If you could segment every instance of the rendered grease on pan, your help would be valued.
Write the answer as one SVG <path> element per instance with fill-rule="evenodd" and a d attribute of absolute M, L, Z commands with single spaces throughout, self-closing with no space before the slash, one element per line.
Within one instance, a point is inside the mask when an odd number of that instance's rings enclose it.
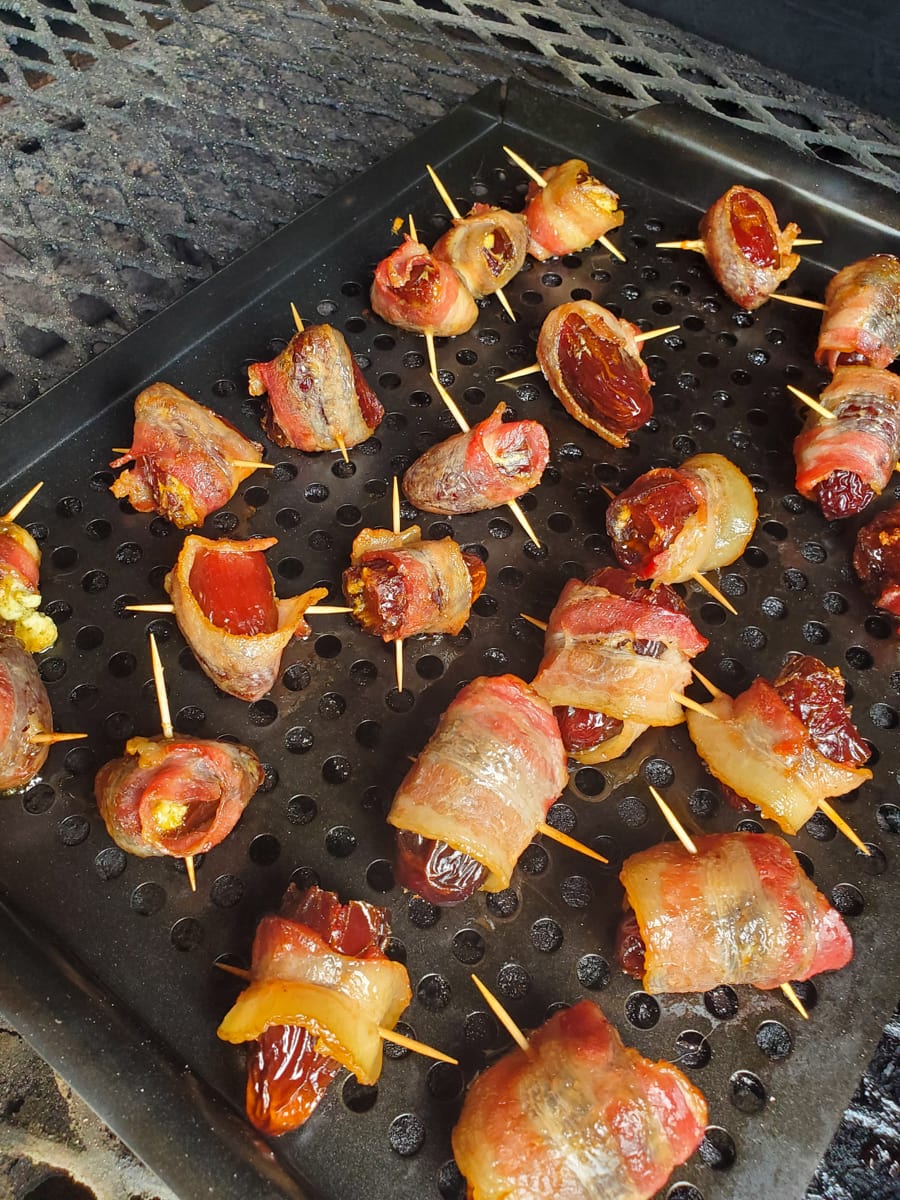
<path fill-rule="evenodd" d="M 244 966 L 253 928 L 293 879 L 392 907 L 390 956 L 408 963 L 414 993 L 408 1032 L 461 1058 L 462 1070 L 430 1066 L 399 1053 L 369 1091 L 348 1079 L 334 1088 L 302 1134 L 277 1142 L 278 1159 L 325 1196 L 355 1196 L 364 1177 L 374 1198 L 405 1194 L 449 1200 L 466 1195 L 448 1143 L 465 1086 L 507 1043 L 467 980 L 474 963 L 521 1024 L 532 1029 L 560 1006 L 602 990 L 604 1011 L 642 1055 L 678 1061 L 709 1100 L 711 1125 L 699 1154 L 672 1181 L 710 1200 L 761 1176 L 746 1143 L 803 1147 L 788 1099 L 818 1065 L 823 1020 L 840 1013 L 863 964 L 871 965 L 880 885 L 817 817 L 796 840 L 817 882 L 854 927 L 863 962 L 797 990 L 814 1017 L 807 1027 L 778 999 L 724 986 L 695 1001 L 647 996 L 612 966 L 621 861 L 666 835 L 645 786 L 658 785 L 696 830 L 715 832 L 742 827 L 694 755 L 684 730 L 652 730 L 612 769 L 585 768 L 546 819 L 607 855 L 607 869 L 544 842 L 528 846 L 506 890 L 477 896 L 452 912 L 401 894 L 390 866 L 390 833 L 382 818 L 401 778 L 459 688 L 477 675 L 535 674 L 541 645 L 517 614 L 547 615 L 565 582 L 613 562 L 602 528 L 606 485 L 617 492 L 645 470 L 701 453 L 722 452 L 750 477 L 760 505 L 760 525 L 744 554 L 717 581 L 741 614 L 735 619 L 689 584 L 683 589 L 692 618 L 711 643 L 698 665 L 720 687 L 736 694 L 764 669 L 774 673 L 787 651 L 811 647 L 847 672 L 862 733 L 881 751 L 881 762 L 853 808 L 853 823 L 877 849 L 899 828 L 877 789 L 891 749 L 883 733 L 899 720 L 888 684 L 884 638 L 864 627 L 868 607 L 842 570 L 848 539 L 795 494 L 788 445 L 797 427 L 783 405 L 783 378 L 811 387 L 816 319 L 801 311 L 736 312 L 700 262 L 677 262 L 651 245 L 685 227 L 686 207 L 634 181 L 614 180 L 629 208 L 621 235 L 627 265 L 596 249 L 525 269 L 505 289 L 520 319 L 512 326 L 493 299 L 483 302 L 474 329 L 436 347 L 442 373 L 473 424 L 493 408 L 492 375 L 533 361 L 533 339 L 547 311 L 565 299 L 591 299 L 645 327 L 679 321 L 681 330 L 647 347 L 656 411 L 625 452 L 608 448 L 554 405 L 543 382 L 527 380 L 513 391 L 513 417 L 539 419 L 549 428 L 552 456 L 540 487 L 521 501 L 544 544 L 539 550 L 496 511 L 421 521 L 424 537 L 452 537 L 487 566 L 488 582 L 458 638 L 424 639 L 409 648 L 408 687 L 396 692 L 391 652 L 341 616 L 316 619 L 310 645 L 292 644 L 270 694 L 245 707 L 215 691 L 168 618 L 150 622 L 164 646 L 178 730 L 253 742 L 268 771 L 260 794 L 210 863 L 198 863 L 199 899 L 192 903 L 175 864 L 116 860 L 88 799 L 97 761 L 156 725 L 144 650 L 146 621 L 124 612 L 128 602 L 151 599 L 177 557 L 180 538 L 166 521 L 116 507 L 104 469 L 87 480 L 82 450 L 71 443 L 57 451 L 54 492 L 29 528 L 45 548 L 47 604 L 62 630 L 60 646 L 39 665 L 64 726 L 88 728 L 92 745 L 73 749 L 9 820 L 12 849 L 40 844 L 45 875 L 91 881 L 62 904 L 38 891 L 18 855 L 9 881 L 101 978 L 107 978 L 109 937 L 141 953 L 143 983 L 114 967 L 116 991 L 216 1090 L 238 1105 L 242 1090 L 240 1056 L 210 1045 L 212 1029 L 236 996 L 232 980 L 209 971 L 210 958 L 230 954 Z M 345 331 L 357 362 L 388 411 L 376 435 L 352 450 L 350 464 L 286 451 L 269 478 L 246 486 L 203 527 L 207 536 L 280 536 L 273 567 L 280 594 L 322 584 L 334 593 L 356 532 L 380 524 L 391 477 L 453 429 L 430 382 L 419 340 L 386 328 L 366 311 L 367 267 L 380 235 L 372 220 L 334 246 L 309 295 L 297 297 Z M 253 411 L 240 409 L 242 363 L 277 354 L 258 331 L 282 328 L 287 294 L 259 298 L 251 322 L 210 333 L 178 383 L 253 436 Z M 523 200 L 490 165 L 502 161 L 499 144 L 462 149 L 441 171 L 458 188 L 515 210 Z M 760 1080 L 763 1110 L 777 1104 L 788 1139 L 742 1107 L 749 1077 Z M 212 381 L 227 362 L 233 391 Z M 529 154 L 540 164 L 554 158 L 547 145 Z M 820 290 L 822 272 L 801 263 Z M 165 981 L 155 996 L 145 979 Z"/>

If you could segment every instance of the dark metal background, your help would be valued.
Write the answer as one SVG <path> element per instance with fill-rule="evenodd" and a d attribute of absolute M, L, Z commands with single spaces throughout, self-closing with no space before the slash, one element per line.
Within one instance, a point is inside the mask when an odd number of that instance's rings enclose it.
<path fill-rule="evenodd" d="M 779 148 L 690 116 L 661 110 L 624 124 L 520 90 L 503 128 L 496 128 L 497 89 L 330 200 L 160 317 L 7 425 L 0 463 L 12 499 L 37 474 L 49 481 L 27 515 L 44 548 L 44 594 L 61 625 L 60 643 L 41 662 L 60 727 L 89 730 L 91 744 L 55 751 L 45 781 L 14 802 L 4 826 L 5 887 L 10 904 L 61 953 L 29 964 L 29 937 L 12 924 L 1 1004 L 61 1067 L 182 1197 L 226 1193 L 236 1171 L 241 1196 L 298 1194 L 286 1181 L 248 1182 L 268 1161 L 221 1103 L 241 1107 L 242 1055 L 213 1036 L 236 985 L 209 965 L 221 953 L 245 960 L 256 922 L 292 877 L 392 904 L 397 953 L 406 956 L 416 996 L 407 1018 L 415 1034 L 460 1055 L 466 1079 L 506 1044 L 467 980 L 474 963 L 524 1026 L 538 1023 L 553 1004 L 590 994 L 642 1052 L 683 1062 L 710 1098 L 711 1122 L 723 1130 L 678 1177 L 695 1189 L 670 1192 L 677 1199 L 799 1194 L 825 1146 L 894 998 L 897 940 L 893 905 L 898 671 L 889 622 L 870 614 L 847 568 L 853 525 L 830 526 L 794 494 L 789 442 L 799 422 L 785 403 L 785 381 L 816 391 L 815 313 L 770 304 L 754 315 L 735 313 L 697 257 L 659 254 L 653 242 L 691 232 L 706 201 L 738 176 L 754 179 L 824 247 L 806 259 L 792 287 L 820 295 L 827 270 L 868 249 L 896 249 L 898 236 L 876 222 L 890 211 L 890 195 L 850 177 L 828 176 L 811 200 L 811 170 Z M 716 448 L 754 477 L 762 510 L 754 544 L 721 580 L 742 614 L 736 620 L 694 590 L 690 607 L 711 645 L 702 666 L 719 685 L 735 692 L 798 647 L 842 666 L 853 690 L 859 726 L 881 754 L 874 782 L 840 805 L 877 853 L 865 861 L 824 821 L 813 821 L 795 841 L 821 886 L 849 916 L 858 948 L 851 968 L 800 989 L 815 1009 L 807 1026 L 778 997 L 743 989 L 736 995 L 642 999 L 611 962 L 619 894 L 615 863 L 666 834 L 647 797 L 646 783 L 662 785 L 693 828 L 733 828 L 738 818 L 718 802 L 682 728 L 649 734 L 609 769 L 579 771 L 553 818 L 606 853 L 614 865 L 601 871 L 552 845 L 528 851 L 512 892 L 443 912 L 403 899 L 389 872 L 391 837 L 381 818 L 406 767 L 459 685 L 476 674 L 512 670 L 530 678 L 540 657 L 540 636 L 515 615 L 523 609 L 545 617 L 565 578 L 607 562 L 602 484 L 617 489 L 647 467 Z M 282 592 L 338 581 L 357 528 L 387 520 L 389 477 L 453 425 L 429 386 L 421 340 L 386 327 L 365 308 L 373 263 L 391 246 L 390 219 L 411 210 L 429 239 L 447 222 L 421 171 L 430 157 L 462 207 L 484 196 L 518 207 L 525 185 L 499 149 L 509 139 L 538 164 L 580 152 L 625 198 L 624 266 L 600 250 L 527 269 L 507 289 L 521 320 L 514 327 L 489 300 L 474 331 L 438 347 L 447 382 L 473 421 L 503 393 L 515 412 L 547 421 L 554 455 L 542 486 L 522 503 L 546 544 L 537 552 L 501 510 L 457 519 L 453 534 L 486 555 L 490 581 L 463 636 L 407 644 L 408 692 L 395 693 L 391 652 L 339 619 L 290 651 L 271 697 L 247 707 L 214 691 L 168 618 L 157 619 L 178 729 L 247 740 L 270 767 L 269 781 L 233 834 L 200 864 L 196 898 L 176 863 L 127 857 L 110 844 L 90 797 L 94 771 L 131 733 L 157 729 L 143 619 L 121 611 L 129 599 L 156 599 L 182 539 L 166 522 L 123 512 L 108 491 L 107 447 L 128 441 L 133 393 L 160 375 L 254 431 L 242 366 L 276 351 L 290 333 L 289 300 L 342 328 L 389 412 L 375 437 L 353 452 L 352 471 L 335 458 L 269 450 L 278 472 L 248 481 L 209 532 L 279 534 L 271 559 Z M 459 1197 L 448 1141 L 464 1077 L 407 1055 L 387 1065 L 375 1098 L 339 1081 L 305 1129 L 274 1144 L 279 1162 L 327 1197 Z M 585 293 L 649 327 L 680 321 L 682 330 L 648 346 L 657 416 L 617 453 L 568 419 L 539 380 L 499 390 L 492 377 L 532 360 L 537 329 L 550 306 Z M 157 1111 L 152 1120 L 130 1119 L 119 1098 L 139 1086 Z M 72 1029 L 84 1030 L 83 1054 L 71 1045 Z M 48 418 L 66 413 L 58 436 Z M 47 1014 L 75 1023 L 60 1031 Z M 865 199 L 868 224 L 853 216 Z M 203 1140 L 207 1120 L 218 1148 Z"/>

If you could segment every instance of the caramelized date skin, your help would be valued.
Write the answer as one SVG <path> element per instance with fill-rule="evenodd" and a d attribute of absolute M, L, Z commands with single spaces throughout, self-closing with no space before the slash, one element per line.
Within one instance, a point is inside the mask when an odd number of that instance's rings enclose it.
<path fill-rule="evenodd" d="M 659 468 L 649 478 L 641 477 L 615 497 L 610 506 L 610 512 L 615 514 L 615 525 L 608 520 L 607 528 L 615 528 L 616 557 L 627 569 L 639 568 L 668 548 L 681 532 L 687 520 L 699 510 L 700 502 L 686 483 L 681 472 L 673 468 Z M 626 519 L 620 524 L 622 513 Z"/>
<path fill-rule="evenodd" d="M 780 255 L 777 241 L 765 212 L 751 192 L 739 191 L 732 198 L 730 206 L 730 220 L 732 231 L 739 248 L 746 259 L 758 267 L 777 269 L 780 264 Z"/>
<path fill-rule="evenodd" d="M 391 637 L 404 627 L 408 619 L 409 599 L 406 581 L 393 563 L 386 559 L 369 559 L 364 566 L 350 568 L 345 573 L 345 584 L 353 594 L 354 616 L 367 631 L 376 635 Z M 487 568 L 478 556 L 464 552 L 462 556 L 471 581 L 471 604 L 481 595 L 487 579 Z M 352 586 L 357 582 L 362 586 L 357 594 Z"/>
<path fill-rule="evenodd" d="M 863 588 L 877 606 L 900 617 L 900 505 L 895 505 L 876 516 L 858 531 L 853 556 L 853 567 L 862 584 Z"/>
<path fill-rule="evenodd" d="M 854 472 L 843 470 L 837 470 L 830 473 L 816 488 L 816 499 L 823 514 L 829 520 L 841 519 L 855 515 L 863 511 L 875 498 L 875 491 Z"/>
<path fill-rule="evenodd" d="M 577 314 L 570 314 L 563 323 L 558 351 L 561 374 L 578 407 L 614 433 L 622 435 L 640 428 L 653 415 L 652 401 L 644 379 L 642 364 L 631 357 L 613 337 L 605 338 Z"/>
<path fill-rule="evenodd" d="M 645 946 L 633 908 L 627 905 L 617 930 L 615 950 L 616 960 L 625 974 L 636 979 L 642 979 L 645 967 Z"/>
<path fill-rule="evenodd" d="M 773 685 L 780 698 L 807 727 L 817 750 L 833 762 L 844 765 L 863 766 L 868 760 L 872 751 L 851 722 L 849 709 L 844 702 L 845 682 L 838 671 L 832 670 L 816 658 L 794 652 L 788 658 Z"/>
<path fill-rule="evenodd" d="M 406 830 L 397 830 L 395 837 L 395 877 L 403 887 L 433 904 L 447 906 L 459 904 L 470 898 L 483 884 L 489 873 L 487 868 L 470 856 L 449 846 L 446 842 L 430 839 Z"/>
<path fill-rule="evenodd" d="M 572 754 L 588 751 L 618 735 L 624 727 L 624 722 L 600 712 L 569 706 L 557 706 L 553 709 L 567 753 Z"/>
<path fill-rule="evenodd" d="M 269 1136 L 277 1136 L 296 1128 L 308 1118 L 341 1068 L 336 1059 L 316 1053 L 316 1037 L 301 1026 L 271 1026 L 253 1043 L 247 1057 L 248 1079 L 245 1099 L 247 1115 L 256 1129 Z"/>

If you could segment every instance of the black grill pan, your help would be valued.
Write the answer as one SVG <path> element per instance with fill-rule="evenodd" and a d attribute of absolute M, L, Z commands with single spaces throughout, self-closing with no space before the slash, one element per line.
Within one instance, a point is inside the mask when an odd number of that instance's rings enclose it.
<path fill-rule="evenodd" d="M 900 251 L 895 200 L 888 192 L 725 124 L 665 105 L 617 123 L 561 98 L 498 83 L 272 238 L 5 424 L 0 456 L 7 504 L 39 477 L 47 483 L 24 517 L 44 548 L 43 591 L 61 638 L 40 660 L 60 729 L 86 729 L 90 742 L 53 750 L 43 779 L 3 803 L 0 1008 L 179 1195 L 394 1200 L 450 1200 L 465 1195 L 448 1144 L 465 1081 L 508 1044 L 467 978 L 476 968 L 523 1026 L 537 1025 L 554 1005 L 590 995 L 642 1053 L 679 1062 L 708 1096 L 713 1129 L 700 1153 L 672 1178 L 670 1200 L 801 1196 L 896 999 L 897 721 L 900 678 L 891 623 L 869 611 L 848 566 L 856 522 L 830 525 L 794 492 L 790 443 L 800 425 L 784 384 L 816 392 L 823 380 L 813 363 L 818 314 L 771 303 L 752 315 L 735 311 L 696 254 L 656 251 L 655 241 L 694 236 L 699 214 L 734 181 L 757 186 L 823 246 L 808 249 L 787 290 L 820 298 L 829 272 L 872 251 Z M 540 658 L 541 636 L 517 614 L 546 617 L 565 579 L 611 561 L 602 527 L 606 498 L 647 468 L 713 449 L 725 453 L 755 480 L 761 515 L 750 549 L 717 581 L 741 613 L 736 618 L 691 586 L 689 608 L 711 645 L 699 663 L 717 685 L 735 693 L 798 648 L 844 670 L 861 730 L 876 748 L 875 780 L 838 806 L 874 850 L 865 860 L 823 818 L 791 840 L 818 884 L 848 916 L 857 944 L 851 967 L 797 988 L 812 1010 L 807 1025 L 775 994 L 725 988 L 704 996 L 646 998 L 612 961 L 622 857 L 669 835 L 648 797 L 647 783 L 659 785 L 692 830 L 756 828 L 722 804 L 682 728 L 652 732 L 609 768 L 579 770 L 550 818 L 610 857 L 606 870 L 546 842 L 528 849 L 509 892 L 441 911 L 403 896 L 390 874 L 391 838 L 382 819 L 398 781 L 461 683 L 479 674 L 512 671 L 530 679 Z M 272 695 L 250 707 L 220 694 L 198 669 L 172 620 L 124 613 L 125 603 L 157 601 L 182 539 L 167 522 L 124 511 L 108 491 L 110 447 L 128 443 L 134 394 L 153 379 L 167 379 L 257 436 L 256 407 L 246 396 L 246 363 L 275 354 L 291 334 L 290 300 L 308 321 L 326 318 L 344 331 L 388 415 L 346 468 L 338 458 L 267 448 L 276 472 L 255 475 L 203 532 L 280 537 L 269 557 L 282 595 L 326 582 L 335 594 L 357 529 L 389 522 L 390 477 L 454 427 L 428 379 L 422 340 L 383 325 L 366 307 L 373 264 L 392 248 L 391 221 L 410 212 L 429 242 L 447 223 L 423 166 L 432 161 L 463 211 L 477 198 L 521 208 L 525 182 L 500 149 L 507 142 L 539 166 L 578 154 L 623 196 L 622 265 L 601 248 L 526 269 L 506 289 L 520 320 L 513 326 L 491 299 L 470 334 L 437 345 L 445 381 L 473 423 L 505 396 L 512 411 L 547 423 L 553 455 L 541 488 L 522 502 L 545 547 L 530 545 L 505 509 L 444 522 L 422 514 L 425 532 L 453 535 L 486 558 L 489 582 L 463 635 L 407 643 L 407 691 L 395 692 L 392 653 L 341 618 L 317 618 L 314 637 L 289 648 Z M 388 1059 L 376 1093 L 340 1078 L 304 1130 L 267 1145 L 242 1121 L 242 1053 L 217 1041 L 214 1030 L 236 993 L 236 982 L 211 967 L 220 955 L 246 965 L 255 924 L 294 877 L 392 907 L 396 954 L 408 962 L 415 998 L 405 1020 L 412 1033 L 460 1057 L 461 1072 L 403 1054 Z M 266 783 L 231 836 L 199 864 L 196 896 L 178 863 L 125 857 L 111 843 L 92 803 L 93 772 L 132 734 L 159 730 L 145 635 L 150 626 L 160 637 L 177 729 L 246 740 L 270 768 Z M 569 419 L 538 376 L 498 387 L 495 376 L 533 361 L 536 332 L 551 306 L 588 295 L 648 328 L 680 322 L 680 331 L 647 345 L 656 414 L 625 451 L 614 451 Z"/>

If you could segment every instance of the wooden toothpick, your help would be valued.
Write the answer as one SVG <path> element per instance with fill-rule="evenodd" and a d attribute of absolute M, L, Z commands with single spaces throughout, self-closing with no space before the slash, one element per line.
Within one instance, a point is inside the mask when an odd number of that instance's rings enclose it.
<path fill-rule="evenodd" d="M 870 850 L 846 821 L 833 807 L 827 800 L 819 800 L 817 806 L 851 842 L 855 847 L 867 857 L 871 856 Z"/>
<path fill-rule="evenodd" d="M 141 604 L 125 606 L 125 611 L 154 613 L 161 614 L 172 614 L 175 610 L 174 605 L 169 603 L 160 603 L 156 604 Z M 349 613 L 352 609 L 345 606 L 313 605 L 304 610 L 304 617 L 310 615 L 333 615 Z"/>
<path fill-rule="evenodd" d="M 780 989 L 799 1013 L 805 1020 L 809 1020 L 809 1016 L 808 1012 L 790 983 L 785 982 L 780 985 Z"/>
<path fill-rule="evenodd" d="M 738 615 L 737 610 L 731 603 L 716 587 L 699 572 L 695 572 L 689 577 L 694 581 L 725 608 L 734 615 Z"/>
<path fill-rule="evenodd" d="M 304 332 L 304 324 L 295 304 L 292 300 L 290 306 L 296 329 L 296 332 L 300 333 Z"/>
<path fill-rule="evenodd" d="M 537 825 L 537 831 L 560 844 L 568 848 L 604 864 L 608 864 L 608 859 L 567 834 L 542 821 Z"/>
<path fill-rule="evenodd" d="M 670 827 L 686 850 L 692 854 L 697 854 L 697 847 L 670 807 L 655 787 L 650 785 L 649 790 Z"/>
<path fill-rule="evenodd" d="M 528 1041 L 524 1034 L 513 1019 L 500 1002 L 481 981 L 476 974 L 472 973 L 471 978 L 481 994 L 495 1015 L 521 1049 L 529 1056 L 532 1052 Z"/>
<path fill-rule="evenodd" d="M 59 743 L 85 739 L 90 735 L 86 733 L 39 732 L 29 736 L 28 742 L 33 745 L 53 745 Z"/>
<path fill-rule="evenodd" d="M 705 242 L 701 239 L 689 239 L 655 243 L 658 248 L 691 250 L 705 255 L 706 249 Z M 822 239 L 807 239 L 797 238 L 792 242 L 792 246 L 822 245 Z"/>
<path fill-rule="evenodd" d="M 167 739 L 172 739 L 174 735 L 162 661 L 160 657 L 155 637 L 151 631 L 149 639 L 154 680 L 163 736 Z M 190 886 L 193 892 L 197 891 L 193 855 L 185 855 L 184 860 Z"/>
<path fill-rule="evenodd" d="M 695 667 L 691 665 L 691 671 L 694 676 L 709 692 L 713 698 L 717 698 L 725 694 L 722 690 L 718 688 Z"/>
<path fill-rule="evenodd" d="M 677 330 L 681 328 L 680 323 L 675 325 L 647 331 L 642 331 L 635 334 L 635 341 L 641 344 L 645 341 L 660 337 Z"/>
<path fill-rule="evenodd" d="M 548 628 L 548 623 L 523 612 L 519 612 L 520 617 L 539 629 L 546 631 Z"/>
<path fill-rule="evenodd" d="M 17 502 L 8 511 L 0 520 L 4 522 L 12 522 L 25 508 L 44 485 L 44 481 L 39 481 Z"/>
<path fill-rule="evenodd" d="M 690 709 L 710 719 L 718 720 L 720 719 L 717 714 L 711 711 L 706 707 L 689 697 L 680 693 L 670 692 L 670 699 L 682 706 Z"/>
<path fill-rule="evenodd" d="M 503 375 L 496 378 L 495 383 L 505 382 L 538 373 L 543 373 L 539 362 L 531 365 Z M 648 340 L 665 335 L 679 329 L 681 325 L 674 325 L 658 329 L 635 334 L 635 341 L 640 344 Z"/>
<path fill-rule="evenodd" d="M 804 299 L 777 292 L 772 292 L 769 299 L 778 300 L 790 304 L 822 311 L 826 311 L 827 307 L 824 303 Z"/>

